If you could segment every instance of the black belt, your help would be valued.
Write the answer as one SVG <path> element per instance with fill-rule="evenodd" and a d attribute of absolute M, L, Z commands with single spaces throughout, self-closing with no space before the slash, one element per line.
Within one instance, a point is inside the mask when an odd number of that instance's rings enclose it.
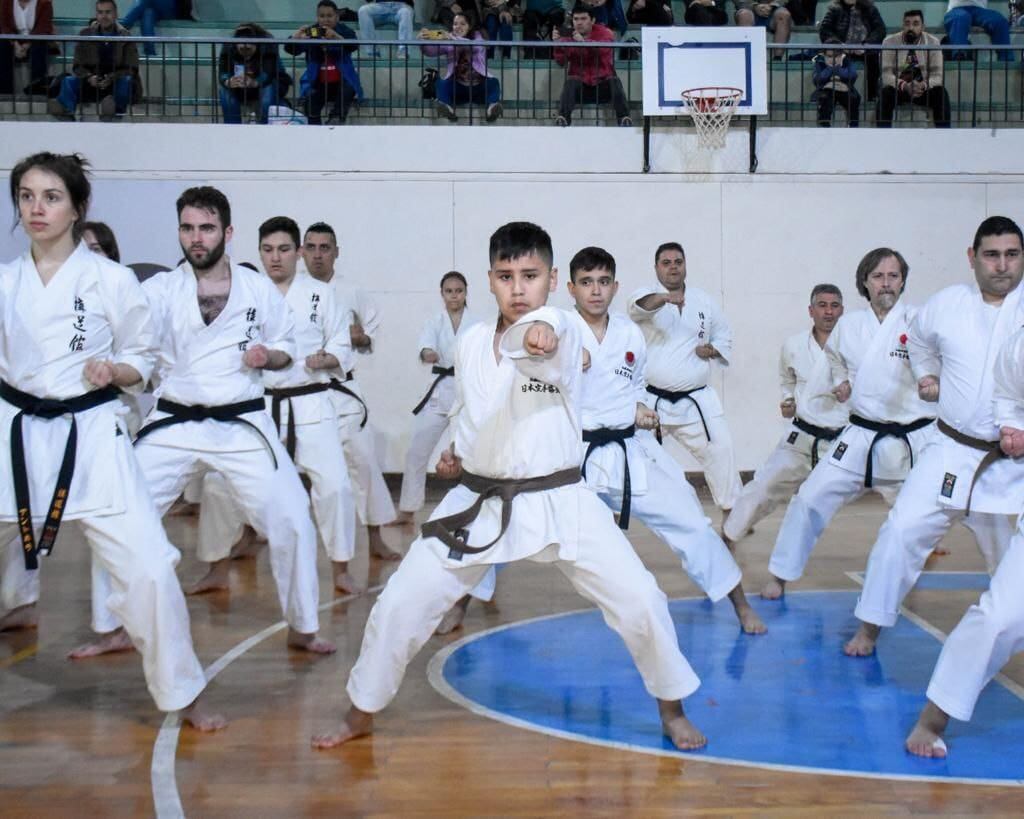
<path fill-rule="evenodd" d="M 813 425 L 803 420 L 798 417 L 794 417 L 792 421 L 793 425 L 803 432 L 813 437 L 811 455 L 811 462 L 812 468 L 817 465 L 819 459 L 818 450 L 818 446 L 821 440 L 830 442 L 836 439 L 841 433 L 843 428 L 826 428 Z"/>
<path fill-rule="evenodd" d="M 584 430 L 582 437 L 589 445 L 584 456 L 581 468 L 582 477 L 586 480 L 586 467 L 588 459 L 594 450 L 609 444 L 616 443 L 621 447 L 624 459 L 624 472 L 622 492 L 622 502 L 619 520 L 619 527 L 624 530 L 628 528 L 630 518 L 631 500 L 631 483 L 628 459 L 628 453 L 625 441 L 635 435 L 636 425 L 632 425 L 627 428 L 621 429 L 602 428 L 591 430 Z"/>
<path fill-rule="evenodd" d="M 299 386 L 286 388 L 266 388 L 264 394 L 271 397 L 271 415 L 279 437 L 281 429 L 281 422 L 280 418 L 282 402 L 287 400 L 289 411 L 286 433 L 286 449 L 290 458 L 294 461 L 297 442 L 297 438 L 294 411 L 291 398 L 327 392 L 332 387 L 327 381 Z"/>
<path fill-rule="evenodd" d="M 449 557 L 464 554 L 479 554 L 490 548 L 505 534 L 511 519 L 512 501 L 518 494 L 548 490 L 577 483 L 581 480 L 580 468 L 574 467 L 536 478 L 516 479 L 507 479 L 484 477 L 463 471 L 459 481 L 472 491 L 478 493 L 478 497 L 470 507 L 463 511 L 423 523 L 421 533 L 424 538 L 435 537 L 450 548 Z M 500 531 L 493 540 L 484 546 L 474 547 L 468 545 L 468 526 L 478 515 L 484 501 L 492 497 L 500 497 L 502 502 Z"/>
<path fill-rule="evenodd" d="M 425 395 L 412 411 L 414 415 L 419 414 L 429 401 L 435 389 L 442 380 L 447 377 L 453 377 L 455 373 L 454 366 L 445 368 L 434 364 L 431 369 L 431 373 L 437 376 L 428 389 Z"/>
<path fill-rule="evenodd" d="M 980 462 L 973 475 L 969 489 L 965 510 L 965 515 L 969 515 L 973 490 L 977 481 L 981 475 L 985 471 L 994 463 L 1002 458 L 1007 457 L 1001 448 L 999 441 L 989 441 L 969 436 L 956 430 L 941 419 L 937 419 L 937 429 L 948 437 L 960 444 L 986 453 Z"/>
<path fill-rule="evenodd" d="M 143 438 L 160 429 L 189 422 L 197 422 L 210 419 L 223 422 L 241 424 L 253 429 L 267 448 L 276 470 L 278 465 L 274 449 L 262 431 L 255 424 L 240 416 L 253 412 L 265 412 L 265 403 L 262 397 L 230 404 L 210 406 L 196 405 L 187 405 L 160 398 L 156 404 L 156 411 L 169 413 L 166 417 L 154 421 L 143 426 L 136 435 L 135 444 L 139 443 Z"/>
<path fill-rule="evenodd" d="M 697 409 L 709 444 L 711 441 L 710 434 L 701 408 L 698 402 L 692 396 L 692 394 L 706 388 L 706 385 L 691 390 L 679 391 L 670 391 L 648 385 L 645 390 L 657 397 L 653 410 L 657 412 L 658 402 L 663 399 L 667 400 L 674 404 L 683 399 L 688 399 Z M 656 432 L 656 437 L 659 443 L 662 443 L 660 425 Z"/>
<path fill-rule="evenodd" d="M 910 456 L 912 468 L 914 454 L 908 438 L 908 434 L 923 428 L 934 422 L 934 418 L 920 418 L 908 424 L 888 423 L 877 422 L 868 420 L 854 414 L 850 414 L 850 424 L 872 431 L 876 433 L 869 447 L 866 461 L 864 486 L 870 489 L 873 485 L 873 450 L 877 442 L 885 437 L 896 437 L 902 439 L 906 445 Z"/>
<path fill-rule="evenodd" d="M 328 385 L 330 389 L 345 394 L 355 399 L 362 406 L 363 417 L 360 426 L 360 430 L 366 426 L 368 419 L 368 409 L 364 400 L 356 393 L 344 385 L 344 384 L 353 380 L 354 376 L 353 371 L 349 371 L 345 375 L 344 383 L 332 377 Z"/>
<path fill-rule="evenodd" d="M 37 397 L 19 390 L 0 379 L 0 398 L 19 409 L 11 424 L 11 463 L 20 537 L 23 548 L 26 570 L 38 570 L 38 554 L 49 555 L 52 551 L 66 506 L 70 487 L 74 472 L 77 447 L 77 427 L 74 415 L 118 399 L 121 391 L 112 385 L 71 398 L 60 400 Z M 38 545 L 35 539 L 31 511 L 29 485 L 22 432 L 22 420 L 24 415 L 53 419 L 70 414 L 70 427 L 54 491 L 46 516 Z"/>

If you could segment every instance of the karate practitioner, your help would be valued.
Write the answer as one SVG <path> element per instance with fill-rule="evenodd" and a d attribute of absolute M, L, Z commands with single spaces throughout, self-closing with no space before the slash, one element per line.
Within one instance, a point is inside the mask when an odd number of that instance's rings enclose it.
<path fill-rule="evenodd" d="M 328 371 L 352 368 L 352 357 L 347 316 L 337 310 L 332 287 L 296 271 L 301 244 L 299 227 L 291 218 L 280 216 L 269 219 L 259 227 L 259 250 L 262 266 L 285 299 L 295 324 L 296 357 L 289 366 L 280 371 L 263 371 L 266 400 L 279 435 L 299 471 L 310 478 L 313 517 L 321 543 L 332 562 L 333 583 L 340 592 L 357 593 L 363 590 L 347 571 L 355 549 L 355 503 L 329 392 L 334 383 Z M 206 576 L 191 591 L 195 592 L 227 588 L 231 546 L 243 530 L 243 514 L 232 501 L 224 479 L 214 472 L 205 477 L 199 526 L 198 557 L 212 564 Z"/>
<path fill-rule="evenodd" d="M 397 522 L 401 524 L 413 524 L 415 513 L 423 506 L 428 460 L 448 426 L 448 415 L 454 400 L 454 351 L 456 340 L 475 320 L 466 313 L 467 283 L 461 273 L 452 270 L 442 277 L 440 288 L 446 309 L 429 319 L 421 333 L 418 345 L 420 363 L 429 366 L 433 380 L 426 394 L 413 410 L 413 430 L 406 456 Z"/>
<path fill-rule="evenodd" d="M 379 528 L 394 522 L 396 515 L 394 505 L 376 456 L 372 433 L 367 423 L 368 411 L 353 369 L 334 373 L 335 377 L 344 384 L 345 392 L 332 391 L 331 398 L 338 414 L 340 433 L 356 498 L 357 513 L 367 529 L 371 557 L 387 560 L 397 560 L 402 556 L 386 545 Z M 319 221 L 308 228 L 303 239 L 302 257 L 309 273 L 317 280 L 333 285 L 338 309 L 349 315 L 351 347 L 362 356 L 371 353 L 380 324 L 379 314 L 375 304 L 362 290 L 348 286 L 343 275 L 335 270 L 339 249 L 335 232 L 330 225 Z"/>
<path fill-rule="evenodd" d="M 39 153 L 20 161 L 11 172 L 12 203 L 32 244 L 27 254 L 0 268 L 0 473 L 0 540 L 5 543 L 19 535 L 25 574 L 34 575 L 40 555 L 50 555 L 62 520 L 77 522 L 94 558 L 109 574 L 109 594 L 104 600 L 139 647 L 148 688 L 159 709 L 180 712 L 183 720 L 202 730 L 215 730 L 227 724 L 220 716 L 205 712 L 197 700 L 207 683 L 192 646 L 188 613 L 174 570 L 180 555 L 167 539 L 134 454 L 123 418 L 118 415 L 120 389 L 141 390 L 155 363 L 158 327 L 133 272 L 92 252 L 75 238 L 75 225 L 85 219 L 92 187 L 80 156 Z"/>
<path fill-rule="evenodd" d="M 1020 592 L 1020 582 L 1024 574 L 1024 514 L 1018 518 L 1018 528 L 986 591 L 976 605 L 971 606 L 945 642 L 927 690 L 928 700 L 906 742 L 906 750 L 921 757 L 945 757 L 947 748 L 942 738 L 950 717 L 969 722 L 981 691 L 1013 655 L 1024 650 L 1024 596 Z M 994 371 L 994 421 L 1000 427 L 1000 451 L 1024 465 L 1024 329 L 1018 329 L 1004 345 L 996 359 Z M 942 376 L 940 394 L 946 389 L 946 378 Z"/>
<path fill-rule="evenodd" d="M 288 646 L 318 653 L 332 653 L 335 646 L 318 637 L 316 538 L 305 489 L 264 405 L 263 370 L 280 371 L 290 366 L 296 351 L 293 315 L 275 285 L 264 275 L 231 263 L 223 250 L 232 233 L 230 207 L 225 195 L 213 187 L 188 188 L 178 199 L 179 238 L 186 261 L 175 270 L 154 275 L 143 286 L 161 325 L 159 379 L 156 405 L 136 440 L 136 453 L 159 512 L 165 513 L 192 477 L 219 471 L 246 520 L 268 538 L 271 568 L 283 613 L 289 625 Z"/>
<path fill-rule="evenodd" d="M 553 563 L 582 595 L 600 607 L 607 623 L 623 637 L 650 694 L 657 698 L 663 730 L 680 749 L 701 748 L 707 740 L 684 716 L 681 700 L 696 689 L 700 682 L 681 654 L 664 595 L 615 524 L 611 513 L 579 478 L 582 450 L 579 404 L 584 353 L 577 324 L 565 311 L 543 306 L 558 282 L 548 233 L 529 223 L 509 223 L 491 236 L 489 281 L 501 314 L 496 325 L 476 324 L 459 339 L 456 351 L 456 404 L 453 412 L 454 442 L 438 464 L 439 473 L 462 481 L 441 502 L 376 602 L 367 624 L 361 651 L 347 683 L 351 706 L 338 730 L 312 738 L 315 747 L 330 747 L 372 732 L 373 716 L 394 698 L 408 664 L 455 601 L 470 591 L 495 563 L 524 559 Z"/>
<path fill-rule="evenodd" d="M 996 355 L 1014 330 L 1024 325 L 1021 282 L 1024 265 L 1021 230 L 1011 219 L 995 216 L 982 221 L 966 254 L 976 282 L 948 287 L 931 297 L 913 320 L 907 345 L 920 396 L 931 402 L 938 401 L 937 434 L 932 445 L 917 459 L 872 549 L 855 615 L 862 621 L 856 636 L 845 645 L 846 654 L 865 657 L 873 652 L 881 628 L 895 625 L 905 595 L 912 589 L 931 550 L 954 522 L 961 521 L 974 535 L 990 573 L 995 571 L 1013 533 L 1006 516 L 1018 514 L 1024 504 L 1024 463 L 1000 457 L 999 426 L 993 413 L 993 374 Z"/>
<path fill-rule="evenodd" d="M 755 524 L 769 514 L 781 503 L 789 500 L 827 451 L 829 444 L 839 436 L 848 419 L 848 410 L 832 392 L 831 367 L 824 347 L 843 311 L 842 292 L 832 284 L 819 284 L 812 289 L 808 310 L 812 323 L 812 328 L 789 337 L 782 346 L 779 364 L 781 395 L 780 410 L 783 418 L 793 419 L 776 448 L 742 491 L 723 527 L 723 537 L 730 546 L 745 536 Z"/>
<path fill-rule="evenodd" d="M 914 459 L 920 456 L 932 433 L 934 409 L 919 397 L 906 346 L 909 324 L 915 309 L 901 301 L 910 269 L 901 254 L 887 247 L 870 251 L 859 263 L 855 277 L 857 290 L 869 303 L 869 309 L 844 314 L 837 323 L 825 347 L 831 366 L 833 392 L 840 402 L 848 402 L 850 423 L 807 478 L 788 506 L 769 564 L 772 577 L 760 594 L 767 599 L 778 599 L 784 592 L 785 584 L 800 578 L 816 542 L 838 509 L 873 488 L 891 505 Z"/>
<path fill-rule="evenodd" d="M 661 432 L 675 438 L 702 466 L 706 481 L 716 505 L 727 514 L 739 496 L 742 486 L 735 460 L 732 440 L 718 395 L 709 383 L 712 361 L 727 366 L 731 354 L 732 332 L 719 307 L 706 292 L 686 285 L 686 265 L 683 247 L 674 241 L 660 245 L 655 254 L 655 271 L 660 286 L 640 289 L 631 296 L 628 308 L 629 317 L 639 324 L 648 348 L 648 403 L 659 416 Z"/>

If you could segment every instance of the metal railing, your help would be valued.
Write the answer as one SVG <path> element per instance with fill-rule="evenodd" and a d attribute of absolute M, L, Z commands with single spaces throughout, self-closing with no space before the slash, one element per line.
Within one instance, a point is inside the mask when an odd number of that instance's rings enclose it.
<path fill-rule="evenodd" d="M 224 122 L 218 63 L 221 49 L 244 41 L 229 37 L 167 38 L 124 37 L 113 40 L 152 47 L 156 53 L 139 59 L 135 92 L 128 109 L 115 115 L 137 121 Z M 551 123 L 557 115 L 567 69 L 550 57 L 554 49 L 613 49 L 615 68 L 635 123 L 640 120 L 642 96 L 640 44 L 626 41 L 613 44 L 498 41 L 459 47 L 487 49 L 486 70 L 499 81 L 504 122 Z M 351 57 L 363 94 L 348 113 L 346 123 L 450 123 L 438 117 L 436 101 L 423 94 L 429 73 L 444 79 L 448 62 L 443 53 L 427 57 L 420 49 L 451 42 L 418 40 L 342 40 L 339 44 L 359 48 Z M 1019 51 L 1008 49 L 1002 56 L 990 46 L 965 46 L 958 48 L 972 59 L 944 60 L 942 86 L 948 97 L 950 122 L 955 127 L 1018 127 L 1024 124 L 1024 88 Z M 44 119 L 53 117 L 52 98 L 57 97 L 63 76 L 73 76 L 73 56 L 77 43 L 98 41 L 101 37 L 0 35 L 0 47 L 14 40 L 49 50 L 46 81 L 31 76 L 31 58 L 0 66 L 0 119 Z M 823 44 L 794 43 L 769 47 L 769 115 L 759 119 L 763 125 L 813 126 L 822 124 L 814 80 L 815 58 L 824 48 Z M 299 88 L 308 64 L 304 53 L 291 54 L 285 49 L 311 46 L 311 40 L 263 39 L 257 44 L 278 49 L 280 70 L 278 104 L 304 115 L 309 113 Z M 870 127 L 878 123 L 878 91 L 888 84 L 883 76 L 869 94 L 866 65 L 883 48 L 863 45 L 856 86 L 860 99 L 860 125 Z M 914 103 L 901 95 L 892 119 L 895 127 L 934 125 L 935 107 Z M 585 103 L 576 106 L 573 125 L 615 124 L 610 105 Z M 484 124 L 488 107 L 483 102 L 455 104 L 458 124 Z M 87 120 L 102 115 L 101 93 L 85 93 L 75 116 Z M 900 47 L 883 51 L 915 51 L 922 64 L 941 53 L 948 56 L 950 46 Z M 254 94 L 243 95 L 244 121 L 260 121 L 262 112 Z M 828 124 L 843 125 L 850 120 L 850 105 L 835 104 Z M 374 60 L 365 53 L 372 47 L 383 54 Z M 331 108 L 324 106 L 323 120 L 331 122 Z M 1 52 L 11 61 L 14 52 L 8 47 Z M 902 53 L 897 53 L 896 66 L 905 64 Z M 835 116 L 845 106 L 846 116 Z M 4 89 L 7 76 L 13 85 Z"/>

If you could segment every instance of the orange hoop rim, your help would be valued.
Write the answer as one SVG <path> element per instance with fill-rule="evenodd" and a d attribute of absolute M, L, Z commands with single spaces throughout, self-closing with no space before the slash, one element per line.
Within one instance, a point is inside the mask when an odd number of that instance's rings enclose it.
<path fill-rule="evenodd" d="M 704 103 L 719 104 L 724 101 L 738 101 L 742 96 L 742 90 L 734 87 L 720 86 L 707 86 L 682 90 L 681 95 L 683 100 L 688 104 L 697 104 Z"/>

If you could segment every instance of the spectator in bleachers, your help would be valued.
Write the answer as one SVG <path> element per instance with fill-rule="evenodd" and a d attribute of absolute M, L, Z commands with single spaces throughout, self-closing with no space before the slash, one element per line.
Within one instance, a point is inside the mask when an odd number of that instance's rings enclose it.
<path fill-rule="evenodd" d="M 192 18 L 192 0 L 136 0 L 135 4 L 128 12 L 122 20 L 121 25 L 130 30 L 140 20 L 140 35 L 148 37 L 156 36 L 155 24 L 159 21 L 165 19 L 173 19 L 186 20 Z M 144 43 L 144 51 L 146 55 L 152 56 L 156 54 L 156 43 Z"/>
<path fill-rule="evenodd" d="M 107 121 L 125 113 L 132 99 L 139 66 L 139 55 L 135 44 L 121 39 L 130 36 L 128 30 L 117 23 L 117 7 L 114 0 L 96 0 L 94 21 L 79 32 L 79 36 L 97 39 L 77 42 L 74 52 L 73 74 L 63 78 L 58 96 L 48 102 L 48 111 L 60 120 L 73 120 L 79 102 L 97 102 L 101 119 Z"/>
<path fill-rule="evenodd" d="M 989 36 L 993 44 L 999 46 L 1010 44 L 1009 20 L 997 11 L 988 8 L 988 0 L 949 0 L 949 5 L 943 21 L 947 34 L 949 44 L 956 46 L 970 44 L 969 35 L 972 26 L 980 26 Z M 1008 61 L 1013 59 L 1012 51 L 1002 48 L 998 53 L 998 59 Z M 957 60 L 968 59 L 968 53 L 962 50 L 953 52 L 950 59 Z"/>
<path fill-rule="evenodd" d="M 860 95 L 855 87 L 858 72 L 838 38 L 832 38 L 826 44 L 827 48 L 814 57 L 814 67 L 812 77 L 816 89 L 813 96 L 817 103 L 818 127 L 831 127 L 832 116 L 837 105 L 846 110 L 849 127 L 854 128 L 859 126 Z"/>
<path fill-rule="evenodd" d="M 950 98 L 943 86 L 943 59 L 941 50 L 936 50 L 896 49 L 882 52 L 881 75 L 882 82 L 876 118 L 877 127 L 891 127 L 894 112 L 898 103 L 910 103 L 930 108 L 936 128 L 950 128 Z M 939 46 L 939 39 L 924 31 L 923 11 L 914 9 L 903 12 L 903 30 L 886 38 L 882 45 L 905 46 Z"/>
<path fill-rule="evenodd" d="M 267 30 L 255 23 L 243 23 L 236 28 L 233 35 L 236 39 L 249 41 L 222 45 L 219 59 L 220 102 L 225 124 L 241 124 L 243 106 L 256 106 L 258 111 L 257 117 L 260 124 L 266 124 L 270 105 L 276 105 L 278 94 L 279 55 L 275 44 L 257 44 L 251 39 L 267 39 L 271 36 Z"/>
<path fill-rule="evenodd" d="M 801 26 L 816 26 L 816 11 L 818 0 L 789 0 L 786 5 L 787 10 L 790 12 L 794 25 Z"/>
<path fill-rule="evenodd" d="M 629 23 L 640 25 L 671 26 L 674 21 L 671 3 L 666 0 L 631 0 L 625 15 Z"/>
<path fill-rule="evenodd" d="M 736 9 L 734 20 L 738 26 L 758 26 L 766 28 L 773 33 L 773 41 L 777 44 L 789 43 L 793 24 L 793 18 L 787 7 L 787 0 L 771 0 L 765 3 L 758 0 L 734 0 Z M 781 60 L 784 56 L 782 50 L 775 50 L 774 59 Z"/>
<path fill-rule="evenodd" d="M 480 12 L 482 16 L 482 24 L 486 30 L 488 39 L 493 41 L 498 40 L 509 41 L 513 39 L 512 23 L 513 19 L 513 6 L 518 6 L 518 2 L 512 2 L 508 0 L 480 0 Z M 503 56 L 507 58 L 511 56 L 511 48 L 506 46 L 502 48 Z M 492 47 L 487 49 L 487 57 L 493 57 L 495 49 Z"/>
<path fill-rule="evenodd" d="M 545 41 L 551 39 L 551 32 L 563 26 L 565 22 L 565 10 L 560 0 L 525 0 L 525 6 L 522 20 L 524 41 Z M 551 49 L 543 48 L 523 48 L 523 59 L 549 59 L 553 56 Z"/>
<path fill-rule="evenodd" d="M 393 24 L 397 26 L 399 40 L 409 40 L 413 38 L 414 0 L 370 0 L 358 9 L 360 40 L 375 40 L 376 24 Z M 404 60 L 408 57 L 407 46 L 402 45 L 397 48 L 397 57 Z M 379 57 L 380 54 L 375 47 L 369 47 L 369 57 Z"/>
<path fill-rule="evenodd" d="M 481 32 L 477 30 L 467 14 L 459 13 L 454 16 L 452 30 L 447 39 L 420 46 L 423 54 L 429 56 L 445 55 L 446 65 L 443 76 L 438 78 L 436 87 L 438 113 L 453 122 L 457 119 L 455 106 L 465 102 L 486 105 L 486 120 L 491 123 L 501 116 L 503 111 L 500 101 L 500 81 L 488 71 L 486 49 L 483 45 L 460 45 L 459 42 L 486 41 Z"/>
<path fill-rule="evenodd" d="M 880 69 L 880 55 L 877 50 L 873 51 L 856 48 L 863 44 L 881 44 L 886 35 L 886 26 L 873 0 L 833 0 L 820 24 L 819 34 L 822 44 L 835 39 L 847 46 L 846 61 L 865 64 L 865 87 L 867 99 L 873 102 L 877 97 Z"/>
<path fill-rule="evenodd" d="M 725 9 L 725 0 L 684 0 L 686 7 L 684 18 L 687 24 L 695 26 L 727 26 L 728 16 Z"/>
<path fill-rule="evenodd" d="M 479 21 L 480 15 L 476 0 L 436 0 L 435 9 L 432 21 L 441 25 L 447 30 L 451 30 L 455 14 L 464 13 L 471 19 Z"/>
<path fill-rule="evenodd" d="M 307 67 L 300 80 L 300 96 L 305 102 L 305 111 L 309 124 L 322 125 L 322 110 L 328 102 L 332 106 L 329 118 L 344 123 L 353 102 L 362 98 L 362 89 L 351 55 L 359 47 L 343 42 L 356 39 L 354 31 L 339 21 L 338 8 L 334 0 L 319 0 L 317 7 L 317 24 L 302 27 L 292 35 L 293 39 L 317 41 L 309 44 L 285 44 L 285 52 L 295 55 L 305 54 Z"/>
<path fill-rule="evenodd" d="M 102 222 L 89 221 L 81 224 L 81 240 L 90 250 L 116 262 L 120 262 L 119 248 L 114 233 L 108 225 Z"/>
<path fill-rule="evenodd" d="M 25 93 L 46 89 L 47 61 L 50 45 L 44 42 L 15 41 L 3 40 L 0 44 L 0 93 L 9 94 L 14 92 L 14 69 L 16 63 L 28 63 L 30 80 L 29 86 L 25 88 Z M 51 35 L 55 33 L 53 23 L 53 8 L 50 0 L 0 0 L 0 34 Z"/>
<path fill-rule="evenodd" d="M 594 17 L 596 22 L 611 29 L 618 31 L 620 37 L 624 36 L 628 30 L 628 24 L 622 7 L 621 0 L 578 0 L 577 5 L 582 5 L 590 8 L 594 13 Z"/>
<path fill-rule="evenodd" d="M 578 103 L 591 103 L 602 104 L 611 101 L 619 126 L 632 126 L 628 104 L 621 82 L 614 71 L 614 48 L 571 48 L 572 42 L 615 42 L 614 34 L 606 26 L 596 22 L 594 9 L 579 3 L 572 11 L 572 35 L 563 38 L 558 28 L 552 30 L 552 40 L 559 45 L 554 48 L 554 59 L 559 65 L 568 66 L 567 75 L 561 95 L 556 124 L 563 127 L 571 125 L 573 110 Z"/>

